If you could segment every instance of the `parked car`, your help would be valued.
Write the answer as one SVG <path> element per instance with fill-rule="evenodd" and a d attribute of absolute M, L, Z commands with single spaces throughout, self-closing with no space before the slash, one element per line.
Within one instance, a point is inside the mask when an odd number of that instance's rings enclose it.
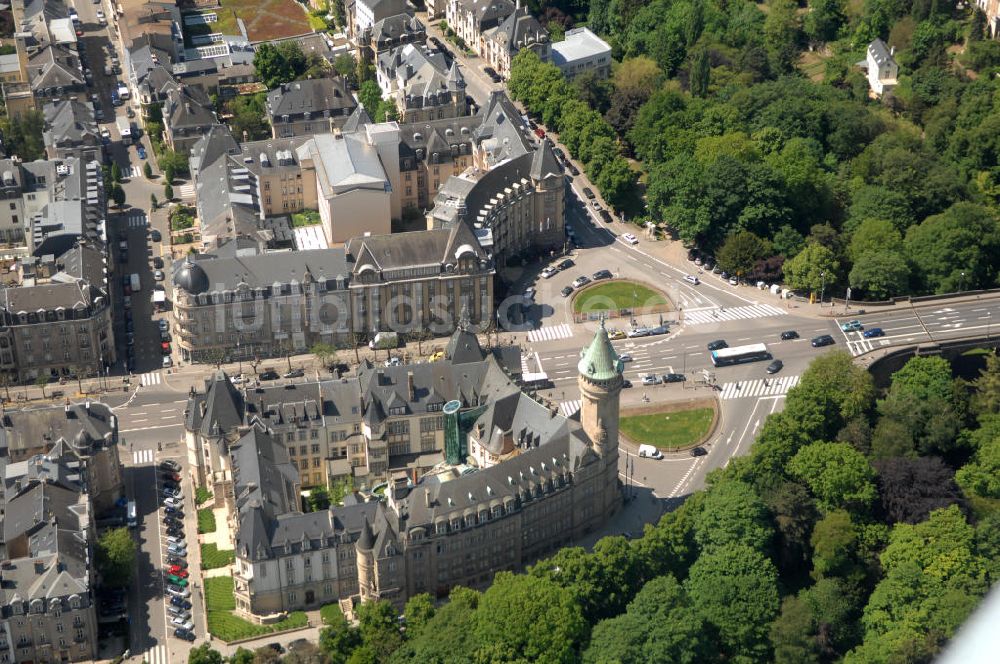
<path fill-rule="evenodd" d="M 562 289 L 561 290 L 560 292 L 563 297 L 567 297 L 572 294 L 574 289 L 570 286 L 567 286 Z"/>
<path fill-rule="evenodd" d="M 165 319 L 159 319 L 158 322 L 159 329 L 162 331 L 169 331 L 169 322 Z M 179 471 L 179 466 L 178 469 Z"/>
<path fill-rule="evenodd" d="M 196 638 L 194 632 L 179 627 L 174 630 L 174 636 L 190 642 L 193 642 Z"/>
<path fill-rule="evenodd" d="M 162 460 L 159 466 L 160 469 L 170 471 L 175 473 L 179 473 L 181 471 L 181 467 L 179 463 L 175 461 L 170 459 Z"/>
<path fill-rule="evenodd" d="M 580 288 L 590 283 L 591 282 L 590 278 L 583 275 L 581 275 L 571 283 L 574 288 Z"/>
<path fill-rule="evenodd" d="M 691 449 L 690 454 L 693 457 L 703 456 L 707 454 L 707 452 L 704 447 L 698 446 Z"/>
<path fill-rule="evenodd" d="M 182 572 L 183 574 L 182 578 L 186 577 L 188 573 L 187 574 L 186 567 L 186 562 L 183 566 L 179 564 L 173 564 L 168 567 L 168 573 L 171 574 L 181 576 Z"/>
<path fill-rule="evenodd" d="M 663 374 L 663 383 L 669 383 L 682 382 L 686 381 L 686 377 L 684 374 L 674 373 Z"/>
<path fill-rule="evenodd" d="M 159 230 L 153 229 L 150 234 L 151 240 L 154 242 L 159 242 L 163 239 Z"/>
<path fill-rule="evenodd" d="M 152 259 L 152 264 L 155 269 L 162 269 L 164 266 L 164 262 L 162 258 L 157 256 Z"/>
<path fill-rule="evenodd" d="M 783 366 L 783 362 L 779 359 L 776 359 L 767 366 L 766 371 L 769 374 L 774 374 L 782 370 Z"/>
<path fill-rule="evenodd" d="M 570 268 L 576 264 L 570 259 L 565 259 L 556 265 L 558 270 L 563 271 Z"/>
<path fill-rule="evenodd" d="M 278 373 L 273 369 L 266 369 L 258 375 L 259 380 L 264 381 L 276 380 L 280 377 Z"/>
<path fill-rule="evenodd" d="M 283 373 L 282 377 L 287 379 L 290 378 L 299 378 L 304 376 L 304 371 L 300 368 L 299 368 Z"/>
<path fill-rule="evenodd" d="M 597 212 L 604 223 L 612 223 L 613 219 L 609 212 L 604 209 L 602 209 Z"/>
<path fill-rule="evenodd" d="M 183 499 L 180 497 L 166 497 L 163 501 L 164 505 L 177 508 L 182 507 L 183 503 Z"/>
<path fill-rule="evenodd" d="M 188 584 L 188 581 L 174 575 L 169 575 L 165 578 L 167 578 L 168 583 L 173 584 L 181 588 L 187 588 Z"/>
<path fill-rule="evenodd" d="M 567 168 L 573 177 L 576 177 L 580 175 L 580 171 L 571 163 L 567 163 Z"/>
<path fill-rule="evenodd" d="M 833 345 L 835 342 L 834 338 L 830 335 L 821 335 L 816 337 L 811 340 L 811 345 L 814 347 L 820 347 L 829 345 Z"/>
<path fill-rule="evenodd" d="M 188 598 L 191 594 L 189 589 L 185 588 L 172 584 L 167 583 L 166 590 L 171 596 L 184 598 Z"/>
<path fill-rule="evenodd" d="M 621 330 L 616 328 L 608 329 L 608 335 L 611 340 L 623 339 L 627 337 L 626 333 Z"/>
<path fill-rule="evenodd" d="M 596 194 L 588 187 L 583 187 L 582 191 L 585 197 L 592 200 L 596 198 Z"/>
<path fill-rule="evenodd" d="M 178 508 L 166 506 L 164 509 L 165 514 L 170 515 L 178 519 L 183 518 L 183 512 Z"/>
<path fill-rule="evenodd" d="M 863 324 L 858 320 L 854 320 L 841 324 L 841 329 L 846 332 L 863 330 L 864 328 Z"/>
<path fill-rule="evenodd" d="M 174 606 L 179 607 L 186 610 L 190 610 L 192 606 L 191 602 L 186 600 L 181 597 L 174 596 L 170 598 L 170 604 Z"/>
<path fill-rule="evenodd" d="M 651 374 L 647 374 L 642 377 L 642 385 L 647 386 L 656 385 L 661 384 L 662 380 L 659 375 Z"/>
<path fill-rule="evenodd" d="M 176 606 L 167 606 L 168 613 L 173 617 L 181 617 L 185 619 L 190 619 L 190 612 L 180 607 Z"/>
<path fill-rule="evenodd" d="M 545 279 L 549 279 L 559 272 L 553 267 L 546 267 L 541 271 L 540 276 Z"/>
<path fill-rule="evenodd" d="M 177 483 L 181 483 L 182 479 L 181 475 L 177 473 L 168 471 L 162 474 L 161 477 L 162 480 Z"/>
<path fill-rule="evenodd" d="M 619 360 L 624 363 L 633 361 L 633 356 L 629 353 L 622 353 L 620 354 L 619 355 Z"/>
<path fill-rule="evenodd" d="M 884 336 L 884 332 L 882 328 L 874 327 L 866 330 L 862 333 L 863 338 L 875 338 Z"/>
<path fill-rule="evenodd" d="M 715 340 L 707 343 L 707 350 L 711 351 L 723 349 L 728 347 L 728 343 L 724 340 Z"/>
<path fill-rule="evenodd" d="M 168 537 L 168 541 L 174 540 L 172 541 L 180 542 L 184 540 L 185 536 L 182 525 L 178 525 L 167 528 L 166 533 Z"/>
<path fill-rule="evenodd" d="M 621 236 L 623 240 L 627 243 L 631 245 L 635 245 L 639 243 L 638 237 L 631 233 L 626 233 Z"/>
<path fill-rule="evenodd" d="M 140 159 L 146 160 L 147 156 L 144 146 L 138 144 L 137 149 L 137 153 Z"/>
<path fill-rule="evenodd" d="M 603 269 L 596 272 L 592 275 L 593 280 L 612 279 L 613 275 L 608 269 Z"/>
<path fill-rule="evenodd" d="M 792 330 L 788 330 L 781 333 L 780 338 L 782 340 L 791 340 L 798 339 L 799 335 L 796 331 Z"/>
<path fill-rule="evenodd" d="M 649 336 L 649 328 L 641 326 L 640 327 L 636 327 L 629 330 L 626 335 L 629 338 L 637 338 Z"/>

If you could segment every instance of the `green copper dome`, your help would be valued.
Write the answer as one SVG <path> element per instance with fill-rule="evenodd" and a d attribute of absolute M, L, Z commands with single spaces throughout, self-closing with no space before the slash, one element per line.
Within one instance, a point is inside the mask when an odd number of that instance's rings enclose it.
<path fill-rule="evenodd" d="M 607 381 L 621 375 L 623 365 L 611 343 L 602 318 L 600 327 L 590 345 L 581 352 L 581 358 L 578 364 L 579 373 L 594 381 Z"/>

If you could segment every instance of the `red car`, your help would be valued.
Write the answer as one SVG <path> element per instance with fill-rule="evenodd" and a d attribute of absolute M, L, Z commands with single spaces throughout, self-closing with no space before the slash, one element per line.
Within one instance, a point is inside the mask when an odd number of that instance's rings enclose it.
<path fill-rule="evenodd" d="M 177 565 L 172 565 L 168 570 L 168 574 L 176 576 L 180 578 L 186 578 L 189 576 L 189 572 Z"/>
<path fill-rule="evenodd" d="M 171 352 L 171 348 L 169 342 L 162 342 L 161 345 L 161 350 L 164 355 L 169 355 Z"/>

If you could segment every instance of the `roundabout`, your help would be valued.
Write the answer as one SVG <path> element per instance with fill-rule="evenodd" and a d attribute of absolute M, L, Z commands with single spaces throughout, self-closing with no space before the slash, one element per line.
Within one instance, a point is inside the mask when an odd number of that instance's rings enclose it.
<path fill-rule="evenodd" d="M 626 311 L 637 314 L 662 313 L 672 310 L 671 302 L 663 292 L 639 281 L 617 280 L 597 282 L 586 286 L 574 294 L 572 305 L 574 314 L 581 315 L 606 313 L 619 314 Z"/>

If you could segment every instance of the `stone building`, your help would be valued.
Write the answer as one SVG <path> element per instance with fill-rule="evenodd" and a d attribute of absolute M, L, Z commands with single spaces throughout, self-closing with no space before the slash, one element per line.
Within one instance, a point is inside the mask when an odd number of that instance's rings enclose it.
<path fill-rule="evenodd" d="M 379 54 L 375 62 L 377 79 L 384 98 L 393 100 L 399 113 L 399 121 L 405 124 L 459 117 L 467 114 L 466 83 L 455 60 L 449 66 L 443 55 L 418 44 L 407 44 Z"/>
<path fill-rule="evenodd" d="M 357 106 L 345 79 L 335 76 L 316 79 L 302 80 L 284 84 L 268 93 L 266 107 L 274 138 L 285 138 L 331 132 L 342 127 Z"/>
<path fill-rule="evenodd" d="M 441 436 L 428 436 L 429 446 L 443 444 L 443 461 L 424 471 L 414 467 L 390 481 L 384 502 L 360 502 L 354 497 L 323 512 L 301 513 L 297 500 L 297 474 L 290 448 L 258 420 L 231 446 L 236 562 L 234 574 L 237 611 L 254 619 L 337 601 L 349 612 L 356 602 L 389 600 L 401 608 L 407 598 L 425 591 L 444 598 L 453 586 L 484 587 L 500 570 L 516 570 L 603 525 L 622 503 L 618 476 L 618 408 L 623 368 L 602 325 L 578 362 L 579 382 L 583 398 L 579 419 L 569 419 L 522 393 L 495 355 L 484 353 L 472 335 L 456 332 L 447 361 L 381 369 L 363 368 L 359 380 L 359 435 L 368 442 L 382 441 L 391 457 L 392 439 L 403 435 L 391 418 L 410 416 Z M 496 458 L 484 464 L 476 460 L 477 449 L 490 451 Z M 417 371 L 438 373 L 442 380 L 426 383 Z"/>
<path fill-rule="evenodd" d="M 517 6 L 512 0 L 448 0 L 446 11 L 446 18 L 448 25 L 472 50 L 481 55 L 487 52 L 487 38 L 509 17 L 516 12 Z"/>
<path fill-rule="evenodd" d="M 480 54 L 496 71 L 499 75 L 506 79 L 510 76 L 511 60 L 523 49 L 533 50 L 543 62 L 549 61 L 552 47 L 548 32 L 531 13 L 528 8 L 519 5 L 499 26 L 487 32 L 482 40 L 483 48 Z"/>

